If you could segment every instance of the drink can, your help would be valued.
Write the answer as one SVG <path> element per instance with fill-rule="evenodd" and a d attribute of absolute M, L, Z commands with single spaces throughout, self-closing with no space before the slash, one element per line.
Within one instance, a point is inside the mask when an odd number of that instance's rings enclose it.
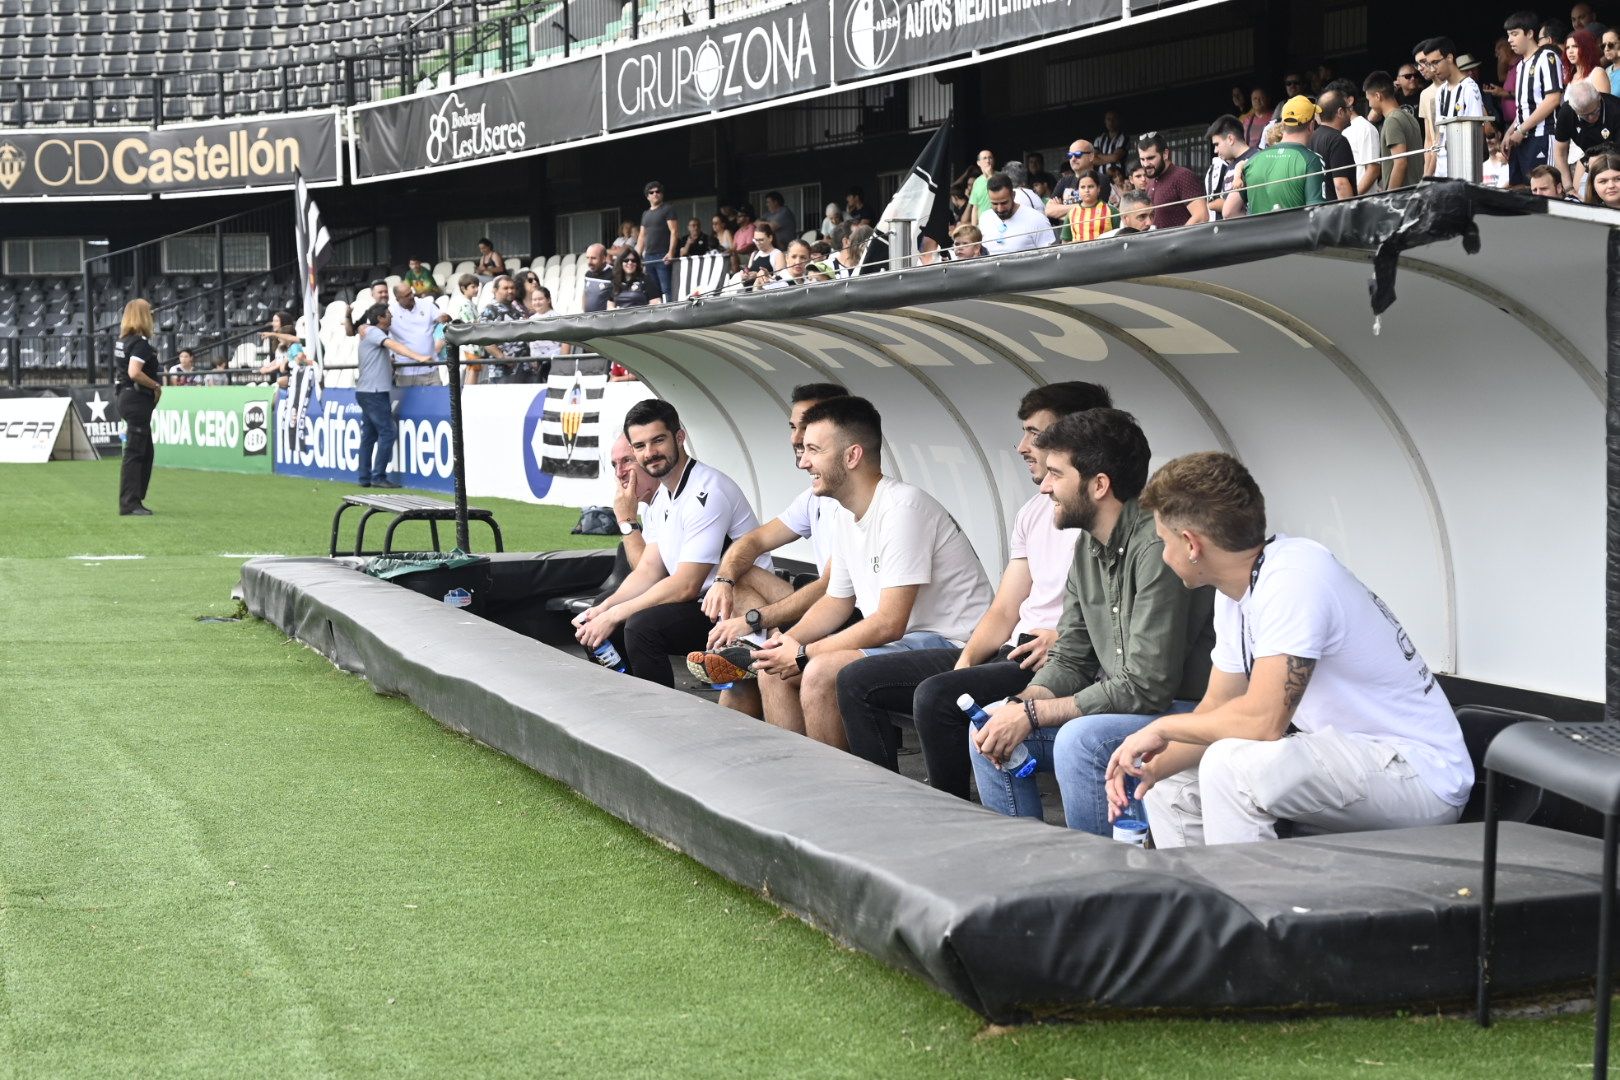
<path fill-rule="evenodd" d="M 1130 844 L 1139 847 L 1144 846 L 1149 830 L 1148 822 L 1136 818 L 1122 817 L 1115 821 L 1113 827 L 1113 840 Z"/>
<path fill-rule="evenodd" d="M 605 641 L 593 650 L 593 654 L 599 663 L 608 668 L 618 668 L 621 664 L 621 658 L 611 641 Z"/>

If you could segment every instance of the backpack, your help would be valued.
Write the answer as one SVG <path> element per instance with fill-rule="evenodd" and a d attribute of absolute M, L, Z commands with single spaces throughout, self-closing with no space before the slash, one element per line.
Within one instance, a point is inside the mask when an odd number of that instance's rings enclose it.
<path fill-rule="evenodd" d="M 620 534 L 615 513 L 609 508 L 600 506 L 588 506 L 583 509 L 578 522 L 570 533 L 575 534 L 607 536 L 616 536 Z"/>

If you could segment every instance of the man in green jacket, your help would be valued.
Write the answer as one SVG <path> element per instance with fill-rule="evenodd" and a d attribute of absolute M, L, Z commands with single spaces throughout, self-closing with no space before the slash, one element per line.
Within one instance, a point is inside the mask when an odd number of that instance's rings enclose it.
<path fill-rule="evenodd" d="M 1213 642 L 1211 588 L 1188 590 L 1163 561 L 1163 543 L 1155 534 L 1153 515 L 1138 508 L 1137 497 L 1147 481 L 1150 448 L 1131 414 L 1113 409 L 1090 409 L 1064 417 L 1041 434 L 1036 447 L 1046 452 L 1046 476 L 1040 489 L 1056 503 L 1058 528 L 1081 528 L 1087 535 L 1077 543 L 1056 640 L 1045 664 L 1024 691 L 993 711 L 985 726 L 970 733 L 970 752 L 982 803 L 1007 815 L 1040 817 L 1042 812 L 1034 775 L 1019 778 L 999 768 L 1021 741 L 1042 770 L 1057 773 L 1068 827 L 1110 835 L 1104 773 L 1113 750 L 1127 737 L 1163 713 L 1192 710 L 1207 686 Z"/>
<path fill-rule="evenodd" d="M 1251 215 L 1329 202 L 1325 162 L 1308 145 L 1318 112 L 1317 106 L 1304 96 L 1296 96 L 1283 105 L 1281 120 L 1283 131 L 1278 144 L 1260 151 L 1240 165 L 1223 211 L 1225 217 L 1235 217 L 1245 213 Z"/>

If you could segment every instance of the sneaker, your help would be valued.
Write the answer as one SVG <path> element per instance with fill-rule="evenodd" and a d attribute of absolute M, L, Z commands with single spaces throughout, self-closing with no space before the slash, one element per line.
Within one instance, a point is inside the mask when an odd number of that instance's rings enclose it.
<path fill-rule="evenodd" d="M 153 512 L 143 506 L 140 506 L 128 511 L 120 511 L 120 516 L 153 516 Z"/>
<path fill-rule="evenodd" d="M 752 661 L 752 649 L 746 646 L 728 646 L 712 652 L 695 651 L 688 654 L 686 664 L 692 676 L 702 682 L 712 684 L 722 684 L 757 678 L 757 674 L 748 668 Z"/>

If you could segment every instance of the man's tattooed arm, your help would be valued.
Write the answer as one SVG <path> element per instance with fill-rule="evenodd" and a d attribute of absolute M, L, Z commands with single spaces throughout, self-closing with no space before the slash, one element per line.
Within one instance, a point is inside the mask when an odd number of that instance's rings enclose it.
<path fill-rule="evenodd" d="M 1286 659 L 1286 668 L 1287 672 L 1284 693 L 1285 708 L 1290 716 L 1298 706 L 1307 688 L 1317 662 L 1315 658 L 1305 658 L 1288 655 Z"/>

